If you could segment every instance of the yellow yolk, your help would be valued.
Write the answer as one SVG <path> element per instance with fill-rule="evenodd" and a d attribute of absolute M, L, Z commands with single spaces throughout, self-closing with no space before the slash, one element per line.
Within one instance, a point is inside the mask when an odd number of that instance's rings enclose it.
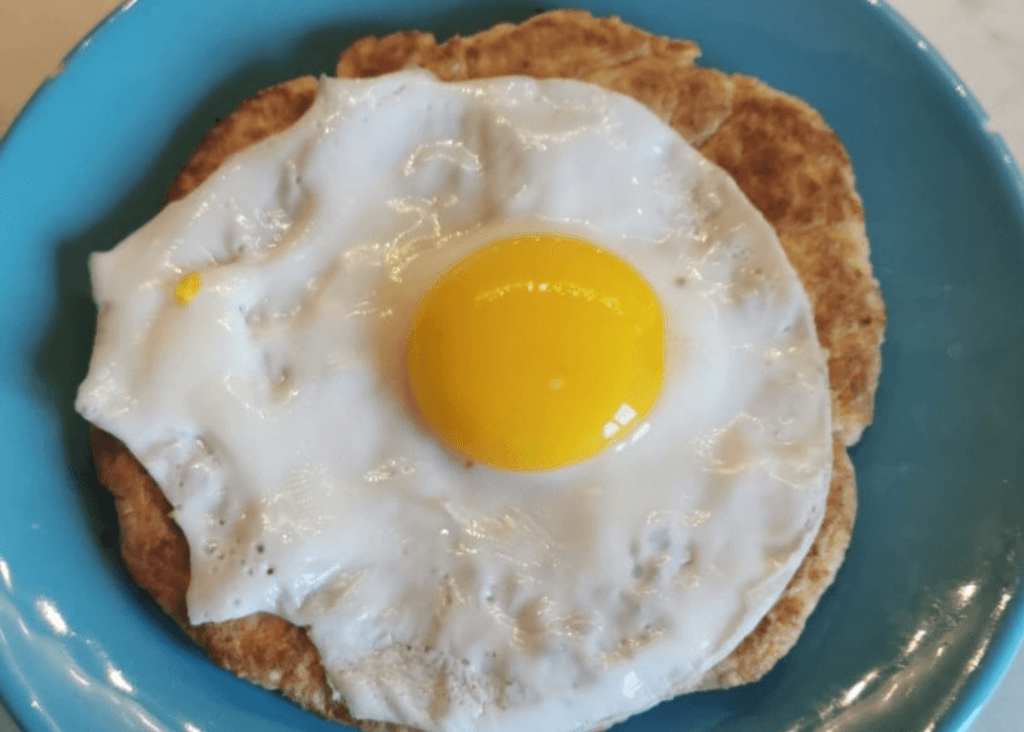
<path fill-rule="evenodd" d="M 192 272 L 181 279 L 175 290 L 175 297 L 179 304 L 184 305 L 188 305 L 201 288 L 202 281 L 200 273 L 196 272 Z"/>
<path fill-rule="evenodd" d="M 656 296 L 644 279 L 624 261 L 588 242 L 552 233 L 502 238 L 467 256 L 438 279 L 419 304 L 408 346 L 408 375 L 414 396 L 424 420 L 440 438 L 475 461 L 510 470 L 543 470 L 568 465 L 595 455 L 638 425 L 658 397 L 663 377 L 663 316 Z"/>

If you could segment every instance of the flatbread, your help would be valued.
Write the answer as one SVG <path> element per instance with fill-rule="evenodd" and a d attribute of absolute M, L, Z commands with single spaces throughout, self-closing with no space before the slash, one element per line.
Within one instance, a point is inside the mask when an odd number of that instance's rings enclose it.
<path fill-rule="evenodd" d="M 803 102 L 752 79 L 693 66 L 700 50 L 694 42 L 659 38 L 614 19 L 597 19 L 580 11 L 557 11 L 540 15 L 519 26 L 503 24 L 468 38 L 457 37 L 439 46 L 430 34 L 412 32 L 359 40 L 340 56 L 337 75 L 364 78 L 419 64 L 448 81 L 511 74 L 582 79 L 628 94 L 643 102 L 730 174 L 775 228 L 810 297 L 821 344 L 828 349 L 834 432 L 834 467 L 823 525 L 812 547 L 783 596 L 744 642 L 704 677 L 699 689 L 723 688 L 757 680 L 789 651 L 844 558 L 856 510 L 856 479 L 844 446 L 855 443 L 871 420 L 886 315 L 877 282 L 872 275 L 862 207 L 846 151 L 818 114 Z M 217 663 L 244 678 L 281 693 L 322 716 L 369 729 L 404 729 L 395 725 L 353 720 L 328 684 L 319 656 L 304 630 L 274 615 L 259 614 L 228 622 L 190 626 L 184 599 L 190 579 L 188 542 L 171 516 L 171 505 L 143 467 L 117 439 L 94 428 L 92 442 L 99 478 L 114 494 L 122 533 L 122 551 L 128 571 Z M 213 127 L 172 185 L 167 200 L 176 200 L 196 187 L 233 153 L 294 123 L 311 105 L 318 90 L 315 78 L 301 77 L 263 91 Z"/>

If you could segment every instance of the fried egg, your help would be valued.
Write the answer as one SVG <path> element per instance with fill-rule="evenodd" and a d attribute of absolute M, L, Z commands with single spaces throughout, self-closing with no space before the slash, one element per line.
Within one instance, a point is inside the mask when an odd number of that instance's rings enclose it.
<path fill-rule="evenodd" d="M 331 684 L 355 716 L 441 731 L 598 729 L 692 687 L 754 628 L 799 566 L 821 523 L 831 468 L 830 415 L 826 365 L 807 299 L 771 228 L 731 181 L 640 103 L 583 82 L 515 77 L 444 84 L 425 72 L 409 70 L 370 80 L 323 79 L 315 105 L 291 128 L 234 156 L 201 186 L 89 265 L 99 314 L 94 354 L 76 406 L 87 419 L 124 441 L 167 495 L 192 552 L 188 612 L 193 624 L 272 612 L 308 629 Z"/>

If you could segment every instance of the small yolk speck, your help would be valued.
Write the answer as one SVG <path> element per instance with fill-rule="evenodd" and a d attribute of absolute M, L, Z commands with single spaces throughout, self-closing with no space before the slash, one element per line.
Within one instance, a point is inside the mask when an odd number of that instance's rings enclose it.
<path fill-rule="evenodd" d="M 181 305 L 185 305 L 189 304 L 201 288 L 202 280 L 200 273 L 196 272 L 191 272 L 180 280 L 175 290 L 175 298 Z"/>
<path fill-rule="evenodd" d="M 447 444 L 472 460 L 507 470 L 547 470 L 578 462 L 595 455 L 639 425 L 658 397 L 663 379 L 664 324 L 660 303 L 648 284 L 628 263 L 588 242 L 556 234 L 534 234 L 499 239 L 465 257 L 437 280 L 419 304 L 407 348 L 408 379 L 419 411 L 429 427 Z"/>

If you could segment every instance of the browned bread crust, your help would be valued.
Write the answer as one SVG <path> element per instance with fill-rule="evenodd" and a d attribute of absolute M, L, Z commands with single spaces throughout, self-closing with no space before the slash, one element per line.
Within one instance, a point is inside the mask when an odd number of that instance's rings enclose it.
<path fill-rule="evenodd" d="M 167 195 L 168 202 L 182 198 L 215 171 L 231 155 L 271 135 L 288 128 L 307 111 L 315 99 L 318 89 L 317 78 L 310 76 L 297 78 L 262 91 L 255 97 L 245 101 L 230 115 L 220 120 L 202 139 L 198 148 L 173 181 Z"/>
<path fill-rule="evenodd" d="M 760 679 L 793 647 L 825 589 L 831 584 L 844 558 L 851 536 L 857 505 L 857 495 L 854 469 L 845 447 L 838 438 L 833 438 L 833 470 L 823 523 L 811 548 L 780 598 L 749 636 L 728 656 L 716 665 L 702 680 L 699 689 L 706 690 L 732 687 Z"/>
<path fill-rule="evenodd" d="M 775 90 L 754 79 L 735 76 L 732 112 L 699 151 L 730 173 L 747 196 L 773 225 L 811 300 L 820 341 L 829 354 L 833 431 L 847 446 L 856 443 L 873 416 L 874 397 L 880 372 L 886 313 L 878 282 L 872 274 L 862 203 L 855 189 L 852 167 L 844 148 L 817 112 L 798 99 Z"/>
<path fill-rule="evenodd" d="M 850 537 L 856 506 L 855 476 L 844 446 L 855 442 L 871 419 L 886 312 L 871 271 L 863 214 L 846 151 L 818 114 L 804 103 L 755 81 L 693 66 L 700 50 L 694 43 L 657 37 L 613 19 L 595 19 L 575 10 L 543 14 L 519 26 L 504 24 L 468 38 L 455 38 L 439 46 L 429 34 L 413 32 L 359 40 L 340 57 L 337 75 L 362 78 L 417 64 L 447 80 L 509 74 L 585 79 L 630 95 L 644 103 L 730 173 L 775 228 L 812 301 L 820 340 L 829 351 L 834 423 L 834 468 L 824 523 L 810 551 L 780 600 L 742 645 L 707 674 L 700 688 L 721 688 L 759 679 L 791 648 L 842 561 Z M 129 572 L 218 664 L 266 688 L 278 689 L 303 706 L 326 717 L 353 724 L 342 701 L 333 697 L 318 654 L 303 630 L 274 615 L 260 614 L 224 623 L 190 626 L 184 599 L 190 578 L 188 547 L 164 495 L 127 449 L 112 436 L 94 429 L 92 441 L 100 480 L 114 493 L 122 531 L 122 550 Z M 310 107 L 316 94 L 316 81 L 306 76 L 261 92 L 213 128 L 171 186 L 169 201 L 186 195 L 236 151 L 292 124 Z M 363 729 L 400 729 L 361 721 Z"/>

